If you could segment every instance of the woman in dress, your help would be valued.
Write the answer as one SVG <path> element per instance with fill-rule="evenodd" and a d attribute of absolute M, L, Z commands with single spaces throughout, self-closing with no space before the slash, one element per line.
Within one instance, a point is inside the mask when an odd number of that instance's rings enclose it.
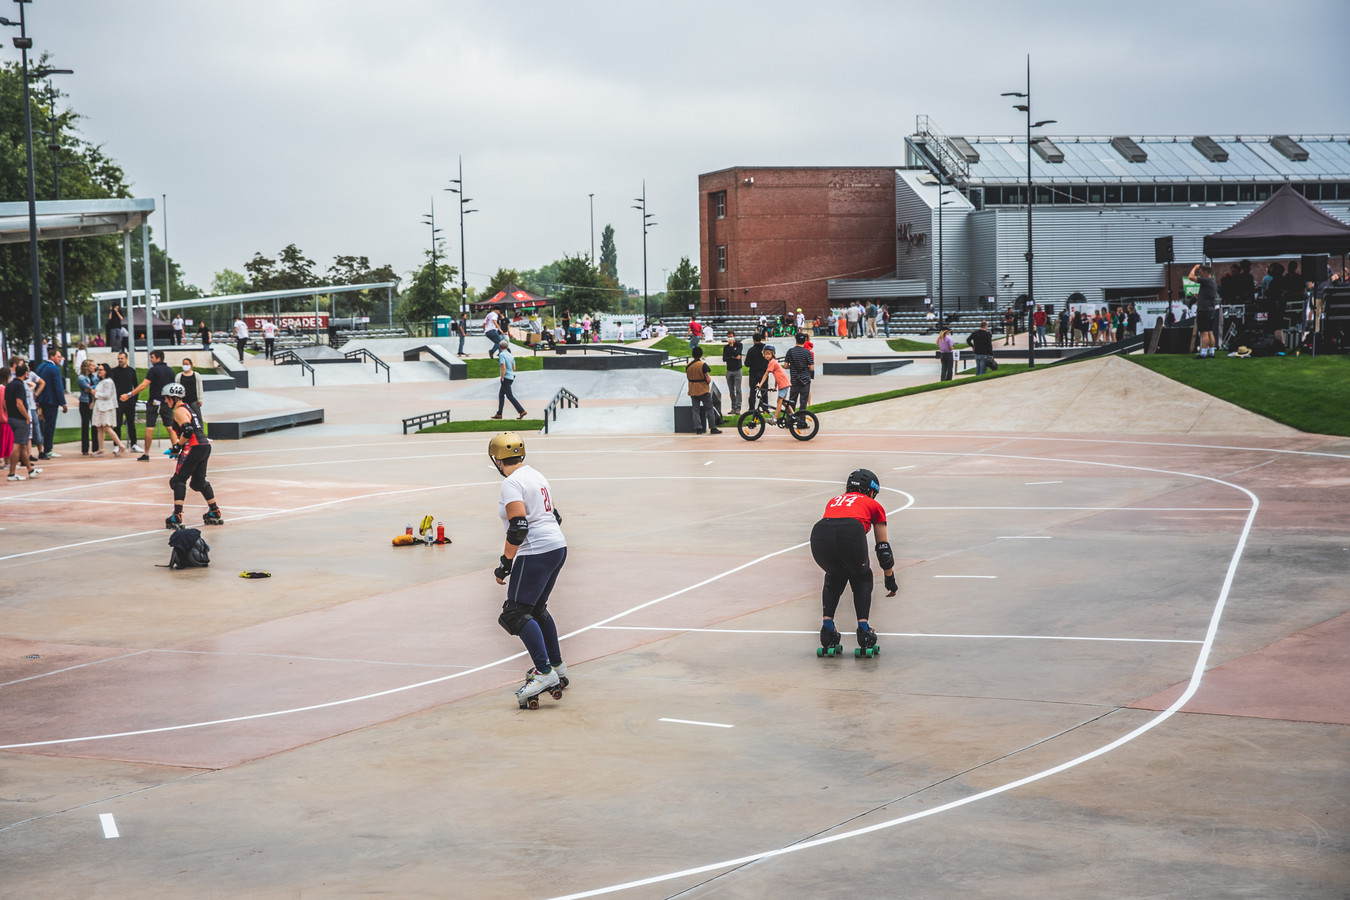
<path fill-rule="evenodd" d="M 78 366 L 79 402 L 79 409 L 81 425 L 81 440 L 82 456 L 90 456 L 91 427 L 94 393 L 97 382 L 93 361 L 87 358 Z"/>
<path fill-rule="evenodd" d="M 97 435 L 95 456 L 104 455 L 106 451 L 102 448 L 104 442 L 110 437 L 115 444 L 114 454 L 119 454 L 126 448 L 113 429 L 116 424 L 118 401 L 116 387 L 110 378 L 106 365 L 100 364 L 96 370 L 97 381 L 94 392 L 92 423 Z"/>

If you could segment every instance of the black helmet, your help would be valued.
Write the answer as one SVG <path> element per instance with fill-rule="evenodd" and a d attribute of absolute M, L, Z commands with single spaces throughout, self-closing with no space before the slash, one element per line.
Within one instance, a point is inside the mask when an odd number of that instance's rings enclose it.
<path fill-rule="evenodd" d="M 880 489 L 879 480 L 873 472 L 864 468 L 860 468 L 853 471 L 848 477 L 845 488 L 846 492 L 853 492 L 862 493 L 875 499 Z"/>

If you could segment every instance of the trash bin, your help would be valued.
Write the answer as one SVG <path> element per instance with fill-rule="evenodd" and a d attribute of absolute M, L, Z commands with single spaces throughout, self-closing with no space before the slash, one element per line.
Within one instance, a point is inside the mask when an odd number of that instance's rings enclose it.
<path fill-rule="evenodd" d="M 434 322 L 434 335 L 437 337 L 449 337 L 451 334 L 451 324 L 454 318 L 450 316 L 436 316 Z"/>

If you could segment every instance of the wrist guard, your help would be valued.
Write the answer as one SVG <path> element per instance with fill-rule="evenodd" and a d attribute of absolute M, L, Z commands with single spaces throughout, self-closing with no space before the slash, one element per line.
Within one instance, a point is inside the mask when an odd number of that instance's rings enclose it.
<path fill-rule="evenodd" d="M 494 569 L 494 576 L 499 579 L 504 579 L 508 577 L 512 569 L 513 560 L 503 554 L 500 558 L 500 565 Z"/>
<path fill-rule="evenodd" d="M 894 573 L 884 575 L 884 582 L 886 590 L 891 593 L 898 591 L 898 583 Z"/>

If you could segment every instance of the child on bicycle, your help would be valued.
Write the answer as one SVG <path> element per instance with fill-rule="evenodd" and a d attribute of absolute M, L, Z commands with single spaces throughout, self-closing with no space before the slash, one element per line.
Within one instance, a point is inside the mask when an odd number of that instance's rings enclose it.
<path fill-rule="evenodd" d="M 755 388 L 759 389 L 766 385 L 771 376 L 777 389 L 777 400 L 775 412 L 775 418 L 781 417 L 790 389 L 790 378 L 776 358 L 776 348 L 772 345 L 765 345 L 762 352 L 767 364 L 764 374 Z"/>

